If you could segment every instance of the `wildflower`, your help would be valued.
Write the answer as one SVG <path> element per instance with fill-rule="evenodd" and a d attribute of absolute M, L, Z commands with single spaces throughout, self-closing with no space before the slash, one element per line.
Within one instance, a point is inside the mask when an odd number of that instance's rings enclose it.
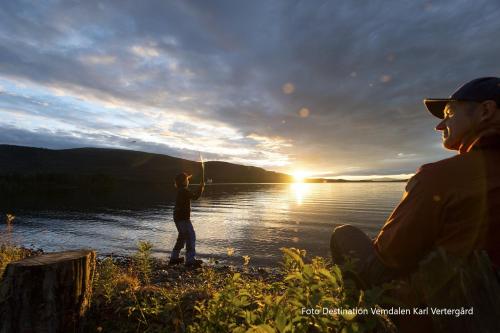
<path fill-rule="evenodd" d="M 11 225 L 15 218 L 16 217 L 12 214 L 7 213 L 6 216 L 6 221 L 7 225 Z"/>

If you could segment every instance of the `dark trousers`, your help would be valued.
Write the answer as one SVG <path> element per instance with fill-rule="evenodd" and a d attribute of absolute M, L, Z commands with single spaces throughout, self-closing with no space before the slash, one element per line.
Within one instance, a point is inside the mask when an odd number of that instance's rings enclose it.
<path fill-rule="evenodd" d="M 192 224 L 190 220 L 183 220 L 181 221 L 175 221 L 175 223 L 178 233 L 177 241 L 176 242 L 171 255 L 171 259 L 178 259 L 181 250 L 186 244 L 186 264 L 194 261 L 196 253 L 195 249 L 196 235 Z"/>
<path fill-rule="evenodd" d="M 385 266 L 378 258 L 374 248 L 372 240 L 363 232 L 359 229 L 350 225 L 344 225 L 334 229 L 330 242 L 332 258 L 334 262 L 340 264 L 344 263 L 346 258 L 349 257 L 353 260 L 354 272 L 358 279 L 355 280 L 360 288 L 364 289 L 397 279 L 404 278 L 406 273 L 396 271 Z M 427 316 L 407 315 L 409 316 L 395 316 L 391 318 L 398 328 L 398 332 L 433 332 L 431 318 Z M 403 304 L 414 304 L 411 306 L 419 306 L 418 299 L 413 296 L 415 292 L 411 289 L 407 290 L 403 289 L 392 290 L 390 296 L 394 299 L 398 299 Z"/>
<path fill-rule="evenodd" d="M 352 259 L 353 267 L 354 271 L 361 280 L 360 282 L 366 287 L 380 284 L 396 278 L 397 273 L 384 265 L 378 258 L 375 252 L 372 241 L 362 230 L 350 225 L 343 225 L 334 229 L 331 238 L 330 245 L 332 258 L 335 264 L 343 264 L 347 258 Z"/>

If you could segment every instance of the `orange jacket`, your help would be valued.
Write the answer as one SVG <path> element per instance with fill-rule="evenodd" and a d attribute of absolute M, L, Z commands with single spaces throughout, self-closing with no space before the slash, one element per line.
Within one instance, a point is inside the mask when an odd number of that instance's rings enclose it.
<path fill-rule="evenodd" d="M 381 261 L 389 267 L 399 270 L 412 270 L 434 247 L 441 247 L 453 254 L 465 255 L 476 249 L 486 249 L 495 267 L 500 268 L 500 131 L 482 137 L 471 145 L 465 153 L 421 167 L 408 183 L 403 198 L 391 215 L 374 241 L 374 247 Z"/>

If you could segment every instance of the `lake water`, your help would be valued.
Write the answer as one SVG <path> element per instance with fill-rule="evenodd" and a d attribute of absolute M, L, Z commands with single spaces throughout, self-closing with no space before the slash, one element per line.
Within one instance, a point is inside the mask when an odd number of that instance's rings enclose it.
<path fill-rule="evenodd" d="M 192 221 L 196 231 L 198 257 L 204 259 L 213 258 L 223 262 L 242 263 L 242 256 L 249 255 L 253 265 L 272 265 L 281 259 L 280 247 L 295 247 L 307 250 L 308 255 L 329 256 L 329 241 L 332 229 L 336 226 L 348 223 L 359 227 L 371 236 L 375 236 L 403 194 L 405 183 L 331 183 L 327 184 L 231 184 L 207 186 L 203 197 L 192 203 Z M 154 257 L 167 259 L 178 235 L 172 219 L 173 201 L 162 204 L 134 210 L 100 209 L 93 211 L 20 211 L 9 230 L 5 224 L 0 226 L 0 242 L 9 242 L 54 251 L 83 248 L 94 248 L 101 254 L 129 255 L 134 252 L 139 239 L 152 242 Z M 234 249 L 234 254 L 229 257 L 227 249 Z"/>

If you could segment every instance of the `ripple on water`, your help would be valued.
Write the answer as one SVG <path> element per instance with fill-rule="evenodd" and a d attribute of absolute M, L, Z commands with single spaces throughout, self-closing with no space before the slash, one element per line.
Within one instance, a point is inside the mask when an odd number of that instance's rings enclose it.
<path fill-rule="evenodd" d="M 280 247 L 295 247 L 304 248 L 312 255 L 327 255 L 330 233 L 334 226 L 348 223 L 358 226 L 372 237 L 376 234 L 401 197 L 404 190 L 404 183 L 344 183 L 340 184 L 304 184 L 300 186 L 292 186 L 287 184 L 225 185 L 210 186 L 202 198 L 192 204 L 192 219 L 197 235 L 197 250 L 201 258 L 214 257 L 237 262 L 244 255 L 250 255 L 254 264 L 272 264 L 281 258 Z M 101 209 L 97 211 L 85 212 L 57 211 L 19 212 L 11 231 L 0 229 L 3 240 L 7 238 L 12 242 L 43 248 L 47 251 L 81 248 L 96 248 L 100 253 L 130 254 L 134 252 L 136 243 L 140 240 L 153 242 L 154 255 L 166 259 L 178 235 L 172 219 L 173 202 L 163 204 L 137 210 Z M 227 248 L 234 248 L 235 254 L 231 258 L 227 254 Z"/>

